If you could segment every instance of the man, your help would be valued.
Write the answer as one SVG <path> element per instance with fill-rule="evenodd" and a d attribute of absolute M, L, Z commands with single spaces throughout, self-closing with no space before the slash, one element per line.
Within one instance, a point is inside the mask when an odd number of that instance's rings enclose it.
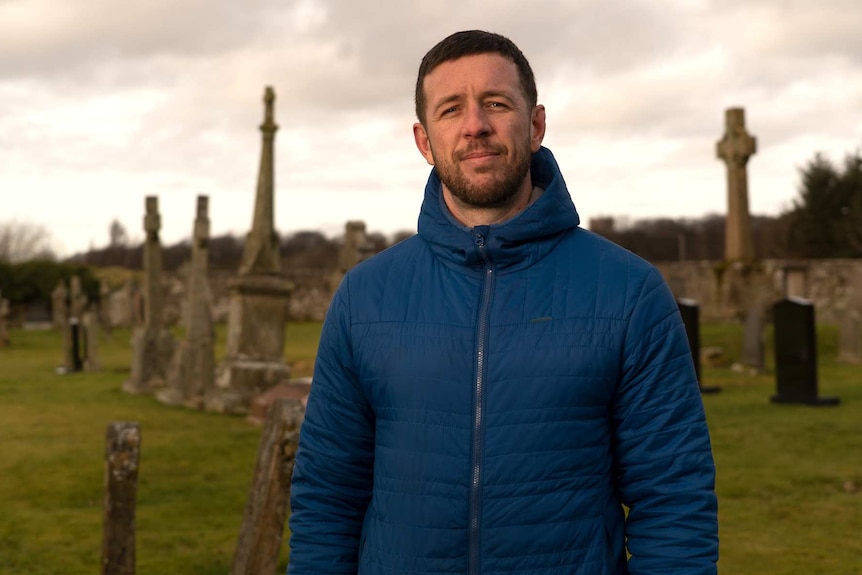
<path fill-rule="evenodd" d="M 672 295 L 654 267 L 608 241 L 578 227 L 579 219 L 553 155 L 541 145 L 545 131 L 545 109 L 537 104 L 534 76 L 521 51 L 508 39 L 483 31 L 457 32 L 434 47 L 422 61 L 416 86 L 415 144 L 432 168 L 415 236 L 352 269 L 336 292 L 324 325 L 293 478 L 290 574 L 530 574 L 535 575 L 716 574 L 717 532 L 714 468 L 705 418 L 685 332 Z"/>

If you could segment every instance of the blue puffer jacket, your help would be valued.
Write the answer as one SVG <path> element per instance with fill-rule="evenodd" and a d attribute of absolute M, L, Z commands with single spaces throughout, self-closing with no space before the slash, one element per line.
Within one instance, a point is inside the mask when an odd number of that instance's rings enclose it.
<path fill-rule="evenodd" d="M 419 233 L 353 269 L 339 287 L 326 318 L 293 476 L 289 574 L 432 575 L 448 574 L 505 575 L 715 574 L 717 555 L 717 526 L 713 460 L 703 408 L 684 330 L 675 301 L 657 271 L 642 259 L 583 229 L 552 154 L 544 148 L 532 157 L 532 182 L 546 190 L 530 208 L 504 224 L 466 229 L 452 218 L 441 199 L 441 183 L 432 170 L 419 220 Z"/>

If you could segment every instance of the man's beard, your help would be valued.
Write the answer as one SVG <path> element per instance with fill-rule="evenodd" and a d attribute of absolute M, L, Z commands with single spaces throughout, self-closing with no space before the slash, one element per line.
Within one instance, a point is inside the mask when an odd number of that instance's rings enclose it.
<path fill-rule="evenodd" d="M 478 183 L 471 182 L 460 167 L 460 161 L 467 155 L 476 151 L 485 150 L 498 153 L 506 152 L 504 147 L 485 144 L 470 147 L 455 154 L 454 162 L 442 163 L 435 160 L 435 164 L 439 178 L 453 196 L 465 204 L 477 208 L 500 208 L 511 204 L 517 196 L 530 167 L 531 157 L 529 150 L 529 141 L 525 146 L 515 148 L 510 162 L 494 173 L 495 178 Z"/>

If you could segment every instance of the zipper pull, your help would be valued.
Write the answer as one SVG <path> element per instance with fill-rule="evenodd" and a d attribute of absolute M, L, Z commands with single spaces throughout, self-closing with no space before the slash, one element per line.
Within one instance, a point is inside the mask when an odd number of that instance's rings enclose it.
<path fill-rule="evenodd" d="M 476 231 L 474 234 L 475 243 L 478 248 L 483 249 L 485 246 L 485 237 L 483 233 L 481 232 Z"/>

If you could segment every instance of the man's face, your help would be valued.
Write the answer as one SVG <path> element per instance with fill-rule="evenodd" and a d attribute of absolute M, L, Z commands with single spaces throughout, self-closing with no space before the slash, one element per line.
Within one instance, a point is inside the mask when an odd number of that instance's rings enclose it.
<path fill-rule="evenodd" d="M 523 93 L 515 64 L 497 53 L 468 56 L 440 64 L 426 76 L 423 83 L 426 100 L 426 125 L 414 124 L 414 133 L 417 146 L 430 165 L 434 165 L 444 186 L 444 193 L 448 192 L 466 206 L 477 208 L 500 208 L 515 202 L 522 192 L 528 195 L 532 188 L 529 172 L 531 154 L 539 149 L 544 133 L 544 109 L 540 106 L 531 109 Z"/>

